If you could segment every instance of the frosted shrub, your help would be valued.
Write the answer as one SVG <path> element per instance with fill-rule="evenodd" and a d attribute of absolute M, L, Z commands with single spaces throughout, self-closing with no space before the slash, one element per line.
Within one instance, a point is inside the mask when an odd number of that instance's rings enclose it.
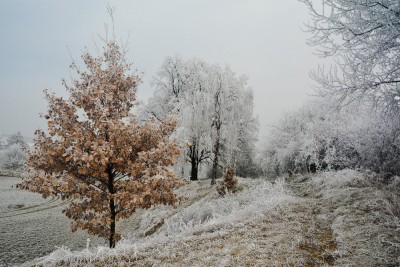
<path fill-rule="evenodd" d="M 27 157 L 26 153 L 23 151 L 21 146 L 17 144 L 12 144 L 5 149 L 1 151 L 0 152 L 0 168 L 6 169 L 9 170 L 15 170 L 23 167 L 24 164 Z"/>
<path fill-rule="evenodd" d="M 225 170 L 224 176 L 222 181 L 219 182 L 217 189 L 218 193 L 222 196 L 225 196 L 228 192 L 233 193 L 237 191 L 238 189 L 238 181 L 236 177 L 235 176 L 236 172 L 234 167 L 230 166 L 227 166 Z"/>

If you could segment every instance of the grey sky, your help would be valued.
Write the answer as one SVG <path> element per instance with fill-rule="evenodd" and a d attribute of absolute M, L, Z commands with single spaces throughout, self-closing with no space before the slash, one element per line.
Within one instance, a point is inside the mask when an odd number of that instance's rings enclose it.
<path fill-rule="evenodd" d="M 144 82 L 139 89 L 139 99 L 145 100 L 153 93 L 149 83 L 165 57 L 178 54 L 184 57 L 197 57 L 210 63 L 227 64 L 237 73 L 247 75 L 255 95 L 256 113 L 260 116 L 261 136 L 265 132 L 266 124 L 272 123 L 285 111 L 299 107 L 312 92 L 310 86 L 313 82 L 308 76 L 309 70 L 316 67 L 320 59 L 311 53 L 315 50 L 305 44 L 308 34 L 301 31 L 302 24 L 309 19 L 307 11 L 303 5 L 295 0 L 219 0 L 97 1 L 65 1 L 43 0 L 34 1 L 2 0 L 0 6 L 0 133 L 8 134 L 20 130 L 25 136 L 32 136 L 36 128 L 46 126 L 37 113 L 46 111 L 46 103 L 43 98 L 43 89 L 50 89 L 60 95 L 66 95 L 60 81 L 61 77 L 70 77 L 69 67 L 72 57 L 78 59 L 86 47 L 94 52 L 93 35 L 104 33 L 104 23 L 109 21 L 106 10 L 107 3 L 116 7 L 115 22 L 117 36 L 125 41 L 129 34 L 129 59 L 139 71 L 144 72 Z"/>

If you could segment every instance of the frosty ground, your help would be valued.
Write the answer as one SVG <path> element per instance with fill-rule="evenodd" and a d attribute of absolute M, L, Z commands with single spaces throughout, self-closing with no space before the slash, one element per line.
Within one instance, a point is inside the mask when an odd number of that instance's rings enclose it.
<path fill-rule="evenodd" d="M 209 180 L 190 183 L 178 191 L 187 198 L 177 207 L 158 206 L 135 214 L 131 220 L 122 222 L 119 227 L 124 229 L 124 239 L 113 249 L 92 246 L 89 250 L 73 251 L 66 247 L 61 247 L 48 255 L 26 263 L 22 266 L 198 266 L 398 266 L 400 262 L 400 212 L 399 191 L 400 181 L 398 177 L 386 180 L 371 172 L 361 172 L 350 170 L 336 172 L 330 172 L 270 181 L 263 179 L 240 179 L 241 191 L 223 198 L 209 184 Z"/>
<path fill-rule="evenodd" d="M 66 204 L 52 197 L 43 199 L 40 195 L 16 189 L 16 185 L 22 179 L 10 177 L 0 177 L 0 266 L 18 264 L 48 254 L 54 250 L 56 246 L 66 245 L 74 249 L 81 249 L 85 247 L 87 235 L 83 230 L 73 234 L 70 233 L 70 221 L 60 212 Z M 94 244 L 103 244 L 102 240 L 96 238 L 92 238 Z"/>

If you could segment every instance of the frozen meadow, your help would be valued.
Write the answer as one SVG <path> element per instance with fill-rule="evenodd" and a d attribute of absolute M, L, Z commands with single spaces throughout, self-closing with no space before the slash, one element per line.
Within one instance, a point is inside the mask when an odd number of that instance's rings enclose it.
<path fill-rule="evenodd" d="M 44 199 L 38 194 L 33 193 L 16 189 L 16 185 L 22 179 L 11 177 L 0 177 L 0 266 L 10 266 L 16 264 L 20 264 L 24 262 L 50 253 L 57 247 L 64 245 L 76 250 L 86 247 L 86 239 L 88 236 L 85 232 L 79 231 L 73 234 L 70 231 L 70 223 L 67 217 L 61 212 L 65 204 L 61 201 L 52 197 Z M 94 244 L 99 244 L 102 240 L 94 238 Z"/>
<path fill-rule="evenodd" d="M 397 266 L 400 262 L 400 220 L 399 193 L 397 189 L 400 183 L 398 177 L 386 182 L 373 173 L 345 170 L 337 172 L 330 172 L 307 176 L 298 175 L 289 180 L 279 179 L 273 182 L 262 179 L 238 179 L 242 188 L 240 192 L 220 198 L 214 187 L 209 186 L 209 180 L 189 183 L 178 191 L 188 198 L 176 207 L 157 206 L 147 210 L 141 210 L 134 214 L 131 219 L 121 223 L 120 227 L 124 228 L 124 236 L 115 249 L 94 245 L 87 249 L 68 247 L 61 247 L 45 256 L 26 263 L 22 266 L 230 266 Z M 86 239 L 81 237 L 82 247 Z"/>

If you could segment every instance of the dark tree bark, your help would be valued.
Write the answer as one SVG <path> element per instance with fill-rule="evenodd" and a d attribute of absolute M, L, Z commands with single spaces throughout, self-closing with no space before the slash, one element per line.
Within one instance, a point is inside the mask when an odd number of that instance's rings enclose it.
<path fill-rule="evenodd" d="M 211 181 L 211 185 L 213 185 L 216 183 L 217 175 L 217 171 L 219 163 L 219 158 L 220 140 L 220 128 L 221 124 L 219 124 L 219 125 L 217 128 L 217 135 L 214 150 L 213 168 L 212 178 Z"/>
<path fill-rule="evenodd" d="M 214 185 L 216 182 L 217 174 L 217 170 L 219 163 L 219 151 L 220 147 L 221 129 L 222 124 L 221 115 L 221 102 L 220 95 L 222 87 L 221 83 L 220 86 L 220 90 L 216 92 L 215 97 L 215 104 L 214 102 L 215 110 L 215 117 L 213 122 L 212 127 L 215 127 L 216 131 L 216 138 L 213 151 L 214 152 L 213 165 L 213 170 L 211 182 L 211 185 Z"/>
<path fill-rule="evenodd" d="M 116 213 L 115 203 L 113 198 L 111 198 L 109 202 L 110 214 L 111 223 L 110 225 L 110 229 L 109 244 L 110 248 L 114 248 L 116 243 L 115 232 L 116 234 L 116 219 L 117 211 Z M 108 187 L 109 193 L 114 194 L 114 176 L 111 168 L 108 168 L 107 172 L 108 174 Z"/>
<path fill-rule="evenodd" d="M 112 198 L 110 201 L 110 213 L 111 213 L 110 217 L 112 221 L 111 220 L 110 231 L 109 244 L 110 248 L 114 248 L 115 246 L 116 241 L 115 238 L 116 214 L 115 206 L 114 201 Z"/>
<path fill-rule="evenodd" d="M 191 181 L 195 181 L 198 180 L 198 164 L 197 164 L 195 159 L 193 159 L 193 161 L 191 163 L 191 174 L 190 179 Z"/>
<path fill-rule="evenodd" d="M 201 162 L 208 159 L 209 157 L 209 151 L 202 149 L 200 152 L 196 141 L 193 141 L 191 147 L 190 145 L 187 153 L 188 159 L 189 157 L 189 162 L 191 162 L 191 173 L 190 180 L 193 181 L 197 181 L 198 179 L 198 174 L 199 166 Z"/>
<path fill-rule="evenodd" d="M 198 156 L 198 150 L 195 142 L 192 143 L 195 143 L 191 145 L 188 152 L 189 160 L 191 163 L 191 173 L 190 180 L 193 181 L 197 181 L 198 179 L 198 167 L 199 163 Z"/>

